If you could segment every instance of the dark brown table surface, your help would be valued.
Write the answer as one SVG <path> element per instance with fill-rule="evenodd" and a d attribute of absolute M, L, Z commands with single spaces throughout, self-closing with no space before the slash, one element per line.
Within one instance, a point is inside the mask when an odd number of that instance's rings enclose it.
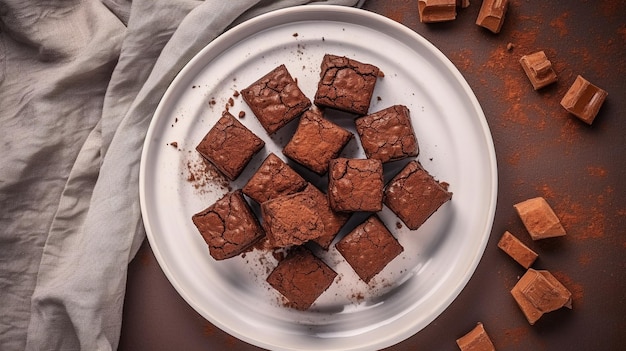
<path fill-rule="evenodd" d="M 486 115 L 494 141 L 498 163 L 499 183 L 498 203 L 492 233 L 481 262 L 467 286 L 447 310 L 423 330 L 389 350 L 458 350 L 455 340 L 482 322 L 498 350 L 626 350 L 626 18 L 626 0 L 578 0 L 562 1 L 512 0 L 501 32 L 495 35 L 475 24 L 481 1 L 472 0 L 469 8 L 459 9 L 455 21 L 437 24 L 420 24 L 416 0 L 367 0 L 364 8 L 400 22 L 430 40 L 457 66 L 474 91 Z M 146 241 L 130 265 L 119 350 L 259 350 L 219 330 L 188 306 L 166 279 Z M 509 292 L 525 270 L 496 246 L 505 229 L 512 232 L 540 255 L 533 268 L 550 270 L 573 294 L 573 310 L 563 309 L 545 315 L 533 326 L 529 325 Z M 535 196 L 543 196 L 551 204 L 567 231 L 568 236 L 532 242 L 512 205 Z M 578 74 L 607 91 L 609 95 L 593 125 L 588 126 L 567 113 L 558 103 Z M 558 75 L 558 82 L 539 91 L 533 90 L 518 61 L 520 56 L 544 49 Z"/>

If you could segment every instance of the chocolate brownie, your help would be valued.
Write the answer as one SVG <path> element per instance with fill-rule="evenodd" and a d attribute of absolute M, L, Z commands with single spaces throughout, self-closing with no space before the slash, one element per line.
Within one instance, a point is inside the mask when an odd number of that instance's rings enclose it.
<path fill-rule="evenodd" d="M 233 257 L 240 254 L 264 236 L 263 229 L 244 198 L 241 190 L 237 190 L 229 193 L 204 210 L 192 216 L 192 220 L 195 225 L 209 247 L 209 252 L 212 257 L 217 260 L 221 260 Z"/>
<path fill-rule="evenodd" d="M 222 116 L 217 122 L 209 131 L 195 149 L 209 161 L 230 180 L 235 180 L 241 173 L 245 167 L 256 153 L 264 147 L 265 142 L 242 124 L 233 116 L 229 112 L 225 111 Z"/>
<path fill-rule="evenodd" d="M 266 131 L 271 134 L 275 132 L 297 117 L 305 111 L 311 106 L 311 101 L 303 93 L 299 88 L 296 81 L 292 77 L 284 64 L 279 66 L 249 86 L 241 91 L 241 95 Z"/>
<path fill-rule="evenodd" d="M 259 204 L 279 196 L 292 194 L 303 190 L 307 185 L 307 181 L 302 178 L 299 174 L 272 152 L 266 158 L 259 168 L 252 176 L 243 188 L 243 193 L 259 203 Z"/>
<path fill-rule="evenodd" d="M 395 105 L 372 114 L 355 119 L 357 133 L 359 134 L 362 146 L 368 158 L 379 159 L 384 163 L 418 155 L 418 143 L 411 122 L 408 107 L 401 105 Z"/>
<path fill-rule="evenodd" d="M 367 115 L 377 78 L 384 76 L 383 72 L 377 67 L 370 64 L 364 63 L 345 57 L 328 54 L 326 54 L 322 60 L 321 67 L 320 79 L 314 99 L 314 103 L 319 106 L 328 107 L 344 111 L 361 115 Z"/>
<path fill-rule="evenodd" d="M 311 193 L 298 192 L 294 194 L 281 196 L 265 202 L 261 204 L 261 209 L 264 227 L 270 244 L 274 247 L 284 247 L 303 244 L 308 241 L 319 237 L 324 234 L 324 224 L 316 208 L 316 202 Z"/>
<path fill-rule="evenodd" d="M 384 185 L 383 178 L 383 168 L 381 160 L 371 159 L 358 159 L 338 158 L 330 161 L 328 192 L 329 201 L 332 209 L 336 211 L 343 212 L 368 211 L 373 212 L 380 211 L 382 207 L 383 189 Z"/>
<path fill-rule="evenodd" d="M 337 234 L 350 217 L 350 214 L 346 213 L 336 212 L 331 209 L 328 201 L 328 197 L 314 185 L 309 183 L 303 192 L 312 194 L 315 204 L 315 208 L 317 211 L 324 224 L 324 234 L 318 238 L 311 240 L 321 246 L 324 250 L 328 250 L 333 240 Z"/>
<path fill-rule="evenodd" d="M 405 250 L 404 249 L 376 215 L 372 215 L 349 233 L 336 244 L 336 248 L 364 282 L 367 283 L 396 257 Z"/>
<path fill-rule="evenodd" d="M 314 303 L 321 294 L 329 288 L 337 275 L 328 265 L 314 255 L 307 249 L 299 247 L 292 250 L 277 266 L 269 275 L 266 280 L 270 285 L 284 296 L 289 301 L 289 305 L 294 308 L 300 310 L 306 310 Z"/>
<path fill-rule="evenodd" d="M 328 164 L 331 159 L 336 158 L 353 136 L 351 132 L 322 117 L 322 113 L 318 110 L 309 110 L 304 113 L 300 119 L 297 129 L 292 138 L 283 149 L 283 154 L 310 169 L 318 174 L 325 174 L 328 170 Z"/>
<path fill-rule="evenodd" d="M 414 230 L 418 228 L 441 206 L 452 198 L 452 193 L 448 191 L 448 184 L 435 180 L 421 165 L 418 161 L 413 160 L 406 165 L 387 185 L 384 192 L 384 202 L 405 224 L 409 229 Z"/>

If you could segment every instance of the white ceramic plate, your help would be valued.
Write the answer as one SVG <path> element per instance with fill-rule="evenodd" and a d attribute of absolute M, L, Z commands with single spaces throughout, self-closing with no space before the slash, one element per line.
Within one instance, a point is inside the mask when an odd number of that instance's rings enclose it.
<path fill-rule="evenodd" d="M 144 223 L 152 249 L 168 279 L 186 301 L 205 318 L 229 333 L 251 344 L 271 349 L 329 350 L 380 349 L 404 340 L 424 328 L 448 307 L 470 279 L 482 255 L 490 233 L 496 205 L 497 173 L 493 143 L 481 107 L 464 78 L 443 54 L 419 35 L 394 21 L 366 11 L 347 7 L 317 5 L 291 8 L 266 14 L 239 25 L 218 38 L 196 55 L 177 76 L 162 99 L 148 131 L 142 156 L 140 193 Z M 366 286 L 333 248 L 328 252 L 316 251 L 339 275 L 333 284 L 308 311 L 297 311 L 284 307 L 281 297 L 264 280 L 276 263 L 273 255 L 259 250 L 224 261 L 213 261 L 190 216 L 213 203 L 231 188 L 240 188 L 270 151 L 284 158 L 280 151 L 295 128 L 294 122 L 270 138 L 243 101 L 236 93 L 280 64 L 285 64 L 307 96 L 314 97 L 322 57 L 326 53 L 342 55 L 379 66 L 385 75 L 376 86 L 370 112 L 396 104 L 408 105 L 420 147 L 419 161 L 438 179 L 450 183 L 453 199 L 442 207 L 418 231 L 408 231 L 386 207 L 378 214 L 406 249 Z M 219 117 L 230 99 L 234 103 L 228 108 L 236 116 L 244 110 L 243 123 L 266 141 L 266 147 L 252 161 L 238 180 L 230 185 L 218 176 L 200 173 L 202 163 L 194 148 Z M 349 157 L 363 157 L 356 137 L 342 153 Z M 350 116 L 330 113 L 329 118 L 354 131 Z M 365 216 L 356 214 L 345 227 L 343 233 L 357 225 Z M 403 162 L 385 166 L 387 178 L 396 173 Z M 326 181 L 303 171 L 316 185 L 323 187 Z"/>

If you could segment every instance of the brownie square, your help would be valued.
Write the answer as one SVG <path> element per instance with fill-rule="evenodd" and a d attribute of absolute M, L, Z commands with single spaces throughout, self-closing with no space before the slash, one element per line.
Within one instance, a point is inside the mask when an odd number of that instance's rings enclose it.
<path fill-rule="evenodd" d="M 383 186 L 383 168 L 381 160 L 371 159 L 358 159 L 338 158 L 331 161 L 329 171 L 328 197 L 332 209 L 341 212 L 347 212 L 366 211 L 374 212 L 382 210 Z"/>
<path fill-rule="evenodd" d="M 307 181 L 302 178 L 299 174 L 277 156 L 273 153 L 270 153 L 263 162 L 259 168 L 252 176 L 243 188 L 243 193 L 259 203 L 259 204 L 282 195 L 289 195 L 303 190 L 307 185 Z"/>
<path fill-rule="evenodd" d="M 318 110 L 308 110 L 301 117 L 297 128 L 292 138 L 284 148 L 283 153 L 288 157 L 310 169 L 316 173 L 322 175 L 328 171 L 328 164 L 330 160 L 336 158 L 353 136 L 351 132 L 322 117 L 322 113 Z"/>
<path fill-rule="evenodd" d="M 217 122 L 209 131 L 195 149 L 209 161 L 230 180 L 235 180 L 241 173 L 245 167 L 256 153 L 264 147 L 264 141 L 257 136 L 237 120 L 229 113 L 225 111 L 222 116 Z"/>
<path fill-rule="evenodd" d="M 411 122 L 408 107 L 401 105 L 395 105 L 372 114 L 355 119 L 357 134 L 358 132 L 364 152 L 368 158 L 378 159 L 384 163 L 418 155 L 419 150 L 417 140 Z"/>
<path fill-rule="evenodd" d="M 404 249 L 376 215 L 372 215 L 349 233 L 336 244 L 336 248 L 364 282 L 367 283 L 396 257 L 405 250 Z"/>
<path fill-rule="evenodd" d="M 328 197 L 314 185 L 309 183 L 303 191 L 305 193 L 310 193 L 315 201 L 315 208 L 317 211 L 324 224 L 324 235 L 312 240 L 325 250 L 328 250 L 333 240 L 340 230 L 350 218 L 350 214 L 346 213 L 336 212 L 332 210 L 328 201 Z"/>
<path fill-rule="evenodd" d="M 377 79 L 384 76 L 383 72 L 377 67 L 370 64 L 364 63 L 345 57 L 327 54 L 323 58 L 321 65 L 320 79 L 314 99 L 314 103 L 319 106 L 329 107 L 347 112 L 363 115 L 367 114 Z"/>
<path fill-rule="evenodd" d="M 266 131 L 270 134 L 275 132 L 297 117 L 311 106 L 311 101 L 303 93 L 299 88 L 296 81 L 291 76 L 284 64 L 279 66 L 246 88 L 240 91 L 242 96 Z"/>
<path fill-rule="evenodd" d="M 314 255 L 306 248 L 298 247 L 290 252 L 277 266 L 269 275 L 266 280 L 270 285 L 284 296 L 289 301 L 289 305 L 294 308 L 300 310 L 305 310 L 309 308 L 321 294 L 329 288 L 337 275 L 328 265 Z"/>
<path fill-rule="evenodd" d="M 261 204 L 261 209 L 264 227 L 270 244 L 274 247 L 286 247 L 294 245 L 300 245 L 308 241 L 319 237 L 324 234 L 324 224 L 316 208 L 316 203 L 311 193 L 307 193 L 300 192 L 294 194 L 282 196 L 276 198 L 265 202 Z"/>
<path fill-rule="evenodd" d="M 436 180 L 423 168 L 419 162 L 414 160 L 408 163 L 387 185 L 384 192 L 384 202 L 405 224 L 409 229 L 414 230 L 420 227 L 439 207 L 452 198 L 452 193 L 448 191 L 448 184 Z"/>
<path fill-rule="evenodd" d="M 263 229 L 244 198 L 241 190 L 237 190 L 229 193 L 204 210 L 192 216 L 192 220 L 208 246 L 210 255 L 217 260 L 221 260 L 233 257 L 240 254 L 250 247 L 258 240 L 264 236 Z"/>

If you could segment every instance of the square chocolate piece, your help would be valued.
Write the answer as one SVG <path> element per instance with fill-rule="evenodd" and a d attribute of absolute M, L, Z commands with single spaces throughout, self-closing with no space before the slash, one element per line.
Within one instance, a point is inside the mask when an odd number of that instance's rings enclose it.
<path fill-rule="evenodd" d="M 418 10 L 420 18 L 420 22 L 425 23 L 430 23 L 448 21 L 456 19 L 456 12 L 457 0 L 418 0 Z"/>
<path fill-rule="evenodd" d="M 476 24 L 485 28 L 489 30 L 494 33 L 499 33 L 503 24 L 508 7 L 509 1 L 507 0 L 483 0 L 476 23 Z"/>
<path fill-rule="evenodd" d="M 238 177 L 254 155 L 264 147 L 265 142 L 242 124 L 233 116 L 225 110 L 222 116 L 217 122 L 209 131 L 195 149 L 230 180 L 234 180 Z"/>
<path fill-rule="evenodd" d="M 417 140 L 411 122 L 409 109 L 405 106 L 401 105 L 395 105 L 369 115 L 358 118 L 355 121 L 357 133 L 359 134 L 362 146 L 366 154 L 367 158 L 377 159 L 384 163 L 418 155 L 419 150 Z"/>
<path fill-rule="evenodd" d="M 297 83 L 292 77 L 284 64 L 279 66 L 240 92 L 242 96 L 268 134 L 272 134 L 300 115 L 311 106 L 311 102 L 298 87 Z"/>
<path fill-rule="evenodd" d="M 520 63 L 533 86 L 534 90 L 537 90 L 557 81 L 557 76 L 553 68 L 551 63 L 543 51 L 539 51 L 531 54 L 522 56 L 520 60 Z"/>
<path fill-rule="evenodd" d="M 314 101 L 316 105 L 340 110 L 361 115 L 367 115 L 377 78 L 384 76 L 383 72 L 377 67 L 373 65 L 364 63 L 345 57 L 328 54 L 326 54 L 322 60 L 320 79 Z"/>
<path fill-rule="evenodd" d="M 330 204 L 332 209 L 339 212 L 350 212 L 363 211 L 376 212 L 382 210 L 383 186 L 384 188 L 382 161 L 373 159 L 358 159 L 338 158 L 330 161 L 329 174 L 328 195 Z"/>
<path fill-rule="evenodd" d="M 327 251 L 335 237 L 351 216 L 348 213 L 336 212 L 331 209 L 327 196 L 315 186 L 309 183 L 303 191 L 305 193 L 310 193 L 313 197 L 316 203 L 315 208 L 317 211 L 324 224 L 324 235 L 312 240 Z"/>
<path fill-rule="evenodd" d="M 561 224 L 559 219 L 545 199 L 542 197 L 535 197 L 513 205 L 533 240 L 562 236 L 566 235 L 566 231 Z"/>
<path fill-rule="evenodd" d="M 416 230 L 434 213 L 445 203 L 452 198 L 452 193 L 448 191 L 448 184 L 435 180 L 421 165 L 418 161 L 413 160 L 406 165 L 387 185 L 384 192 L 384 202 L 405 224 L 410 230 Z"/>
<path fill-rule="evenodd" d="M 531 268 L 523 275 L 511 291 L 511 293 L 530 324 L 533 325 L 538 321 L 543 314 L 554 311 L 563 307 L 572 308 L 572 296 L 570 291 L 564 286 L 547 270 L 535 270 Z"/>
<path fill-rule="evenodd" d="M 204 210 L 192 216 L 192 220 L 208 246 L 210 255 L 217 260 L 221 260 L 233 257 L 242 253 L 264 236 L 263 229 L 244 198 L 240 189 L 227 194 L 215 203 Z"/>
<path fill-rule="evenodd" d="M 353 134 L 349 131 L 322 117 L 322 113 L 318 110 L 309 110 L 304 113 L 300 119 L 297 129 L 292 138 L 283 149 L 283 154 L 308 168 L 314 172 L 321 175 L 327 173 L 330 160 L 336 158 L 342 150 L 352 138 Z"/>
<path fill-rule="evenodd" d="M 324 224 L 316 208 L 316 201 L 311 193 L 298 192 L 294 194 L 281 196 L 265 202 L 261 204 L 263 223 L 270 245 L 274 247 L 286 247 L 294 245 L 300 245 L 306 242 L 317 238 L 325 234 L 324 228 Z"/>
<path fill-rule="evenodd" d="M 269 284 L 286 298 L 289 302 L 290 307 L 300 310 L 306 310 L 316 301 L 321 294 L 329 288 L 337 275 L 328 265 L 314 255 L 307 249 L 302 247 L 298 247 L 289 252 L 286 258 L 279 262 L 277 266 L 269 275 L 266 280 Z"/>
<path fill-rule="evenodd" d="M 283 195 L 289 195 L 303 190 L 309 184 L 298 173 L 277 156 L 273 153 L 270 153 L 263 162 L 259 168 L 252 176 L 243 188 L 242 192 L 260 204 L 264 202 Z"/>
<path fill-rule="evenodd" d="M 367 284 L 376 275 L 386 267 L 392 260 L 403 252 L 403 248 L 396 239 L 376 215 L 372 215 L 366 220 L 341 239 L 335 246 L 361 279 Z"/>
<path fill-rule="evenodd" d="M 607 92 L 592 84 L 581 76 L 579 74 L 575 81 L 562 99 L 560 103 L 567 111 L 574 115 L 587 124 L 591 125 L 605 100 L 608 95 Z"/>
<path fill-rule="evenodd" d="M 479 322 L 474 329 L 462 337 L 456 340 L 456 342 L 461 351 L 496 351 L 495 347 L 492 342 L 485 330 L 483 324 Z"/>
<path fill-rule="evenodd" d="M 497 246 L 505 252 L 512 258 L 522 266 L 527 269 L 532 265 L 539 255 L 529 248 L 524 244 L 516 237 L 506 230 L 505 232 L 499 241 Z"/>

